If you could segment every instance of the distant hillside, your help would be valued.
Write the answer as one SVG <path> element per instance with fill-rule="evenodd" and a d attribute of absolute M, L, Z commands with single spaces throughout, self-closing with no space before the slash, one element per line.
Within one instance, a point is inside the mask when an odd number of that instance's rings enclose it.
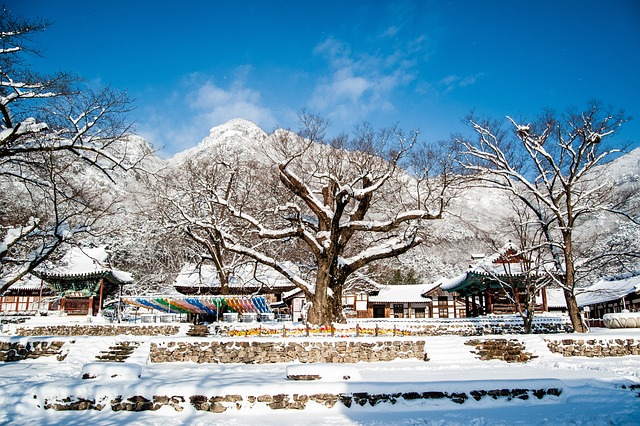
<path fill-rule="evenodd" d="M 211 129 L 210 134 L 196 146 L 165 160 L 151 155 L 142 166 L 150 173 L 118 174 L 118 185 L 104 181 L 105 190 L 120 194 L 121 204 L 114 215 L 106 219 L 111 232 L 93 237 L 92 244 L 108 244 L 114 256 L 115 267 L 129 270 L 139 283 L 128 289 L 133 293 L 170 292 L 173 280 L 189 254 L 180 251 L 180 236 L 175 236 L 170 247 L 159 237 L 161 224 L 152 222 L 145 214 L 150 199 L 146 182 L 153 180 L 153 172 L 160 170 L 171 170 L 177 174 L 187 162 L 194 160 L 204 161 L 214 152 L 224 152 L 237 157 L 268 164 L 271 136 L 249 120 L 236 119 Z M 420 282 L 432 282 L 444 276 L 456 275 L 469 267 L 472 253 L 489 253 L 494 245 L 501 246 L 511 237 L 505 225 L 510 215 L 510 201 L 505 193 L 489 189 L 467 188 L 455 199 L 443 219 L 426 222 L 423 229 L 424 243 L 398 259 L 386 260 L 370 271 L 374 278 L 382 271 L 413 269 Z M 606 182 L 621 200 L 626 200 L 623 207 L 637 217 L 640 212 L 640 148 L 602 166 Z M 617 239 L 633 239 L 640 241 L 637 227 L 629 227 L 622 222 L 598 215 L 587 218 L 583 228 L 586 239 L 592 241 L 594 248 Z M 137 136 L 133 142 L 141 149 L 148 149 L 148 144 Z"/>

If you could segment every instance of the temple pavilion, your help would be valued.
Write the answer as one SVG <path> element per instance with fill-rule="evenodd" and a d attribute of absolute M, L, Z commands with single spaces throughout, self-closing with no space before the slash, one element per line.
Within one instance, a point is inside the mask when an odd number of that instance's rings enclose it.
<path fill-rule="evenodd" d="M 524 266 L 526 262 L 520 254 L 516 246 L 510 242 L 493 256 L 483 257 L 476 257 L 477 263 L 466 272 L 454 278 L 444 282 L 441 286 L 442 290 L 458 294 L 459 299 L 464 299 L 466 316 L 473 317 L 489 314 L 514 314 L 518 312 L 518 305 L 516 301 L 523 304 L 526 296 L 526 289 L 533 281 L 546 280 L 546 277 L 538 277 L 527 271 Z M 546 288 L 542 285 L 536 285 L 537 289 L 535 296 L 535 311 L 540 312 L 548 311 Z"/>
<path fill-rule="evenodd" d="M 63 313 L 69 315 L 96 315 L 101 312 L 105 301 L 109 297 L 121 293 L 123 286 L 133 281 L 131 274 L 110 268 L 108 264 L 108 256 L 104 247 L 88 248 L 72 247 L 57 265 L 46 269 L 37 271 L 36 275 L 43 279 L 60 298 L 59 310 Z"/>

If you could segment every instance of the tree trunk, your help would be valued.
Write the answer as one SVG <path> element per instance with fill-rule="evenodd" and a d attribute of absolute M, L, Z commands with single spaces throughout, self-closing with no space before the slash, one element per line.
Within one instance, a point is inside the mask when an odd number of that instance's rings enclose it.
<path fill-rule="evenodd" d="M 564 293 L 567 309 L 572 326 L 575 332 L 581 333 L 585 333 L 589 330 L 584 322 L 578 305 L 576 300 L 574 291 L 575 285 L 575 268 L 573 263 L 572 244 L 572 235 L 569 233 L 564 233 L 564 240 L 565 274 Z"/>
<path fill-rule="evenodd" d="M 315 296 L 311 307 L 308 312 L 307 321 L 313 324 L 330 326 L 334 322 L 343 322 L 344 318 L 342 312 L 342 283 L 330 274 L 330 266 L 323 262 L 319 262 L 316 280 Z"/>
<path fill-rule="evenodd" d="M 576 332 L 581 333 L 585 333 L 589 330 L 584 322 L 573 291 L 567 290 L 569 289 L 564 289 L 564 294 L 568 312 L 571 322 L 572 326 Z"/>

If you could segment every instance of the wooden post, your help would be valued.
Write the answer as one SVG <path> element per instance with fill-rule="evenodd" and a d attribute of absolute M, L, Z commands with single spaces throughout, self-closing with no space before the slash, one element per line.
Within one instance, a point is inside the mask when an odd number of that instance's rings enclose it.
<path fill-rule="evenodd" d="M 43 290 L 44 280 L 41 279 L 41 284 L 39 293 L 38 304 L 38 310 L 37 314 L 39 317 L 41 313 L 42 299 L 42 294 Z"/>
<path fill-rule="evenodd" d="M 122 299 L 123 285 L 121 284 L 120 283 L 118 303 L 117 310 L 117 322 L 120 323 L 121 323 L 121 319 L 122 303 Z"/>
<path fill-rule="evenodd" d="M 99 301 L 99 305 L 98 314 L 100 314 L 102 310 L 103 298 L 104 279 L 105 278 L 101 278 L 100 281 L 100 286 Z"/>
<path fill-rule="evenodd" d="M 547 312 L 548 310 L 548 305 L 546 292 L 546 288 L 544 286 L 541 290 L 542 297 L 543 303 L 543 312 Z"/>

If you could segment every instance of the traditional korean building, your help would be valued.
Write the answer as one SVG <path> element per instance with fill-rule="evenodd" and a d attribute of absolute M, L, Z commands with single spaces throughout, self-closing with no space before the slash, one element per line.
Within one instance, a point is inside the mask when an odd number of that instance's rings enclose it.
<path fill-rule="evenodd" d="M 214 266 L 209 264 L 205 265 L 186 264 L 179 273 L 174 282 L 174 288 L 181 296 L 170 296 L 153 299 L 157 301 L 165 301 L 173 312 L 182 312 L 175 308 L 183 308 L 183 313 L 187 313 L 190 319 L 213 321 L 222 320 L 224 313 L 251 314 L 276 314 L 286 311 L 289 315 L 289 308 L 283 302 L 283 295 L 296 289 L 295 285 L 271 268 L 264 265 L 252 263 L 245 263 L 235 268 L 229 277 L 228 294 L 223 295 L 218 273 Z M 289 268 L 296 271 L 296 266 L 292 263 L 286 263 Z M 140 300 L 148 304 L 149 300 Z M 156 305 L 157 310 L 163 310 Z"/>
<path fill-rule="evenodd" d="M 464 306 L 457 301 L 455 295 L 442 291 L 439 282 L 434 284 L 394 285 L 379 286 L 374 289 L 353 294 L 343 295 L 343 305 L 346 312 L 356 312 L 352 317 L 363 318 L 391 318 L 412 319 L 435 318 L 451 318 L 464 317 L 465 312 Z"/>
<path fill-rule="evenodd" d="M 282 300 L 283 293 L 296 289 L 295 285 L 271 268 L 260 264 L 247 263 L 235 268 L 229 278 L 229 295 L 265 295 L 270 302 L 278 302 Z M 177 292 L 184 295 L 221 295 L 222 291 L 217 272 L 213 265 L 204 265 L 186 264 L 175 279 L 174 287 Z M 290 263 L 291 268 L 296 267 Z"/>
<path fill-rule="evenodd" d="M 577 303 L 585 312 L 585 316 L 591 319 L 602 319 L 604 314 L 611 313 L 618 313 L 624 310 L 632 312 L 640 312 L 640 270 L 636 272 L 615 277 L 607 277 L 603 278 L 589 287 L 577 291 L 576 298 Z"/>
<path fill-rule="evenodd" d="M 40 313 L 47 313 L 54 305 L 54 292 L 47 286 L 43 280 L 33 275 L 29 274 L 22 279 L 11 286 L 0 297 L 0 315 L 34 315 Z"/>
<path fill-rule="evenodd" d="M 516 299 L 523 304 L 526 293 L 526 286 L 531 280 L 546 279 L 542 277 L 538 278 L 522 269 L 524 261 L 518 254 L 518 249 L 510 242 L 493 256 L 480 259 L 477 264 L 461 275 L 442 283 L 441 289 L 451 293 L 456 293 L 464 300 L 466 316 L 472 317 L 489 314 L 512 314 L 517 313 Z M 536 300 L 535 309 L 540 312 L 548 312 L 546 290 L 543 286 L 535 296 Z"/>
<path fill-rule="evenodd" d="M 37 271 L 35 274 L 47 283 L 60 298 L 60 311 L 68 315 L 96 315 L 101 312 L 107 297 L 119 294 L 123 286 L 133 281 L 130 274 L 110 268 L 108 264 L 108 256 L 104 247 L 92 248 L 85 248 L 73 247 L 64 256 L 60 263 L 47 269 Z"/>

